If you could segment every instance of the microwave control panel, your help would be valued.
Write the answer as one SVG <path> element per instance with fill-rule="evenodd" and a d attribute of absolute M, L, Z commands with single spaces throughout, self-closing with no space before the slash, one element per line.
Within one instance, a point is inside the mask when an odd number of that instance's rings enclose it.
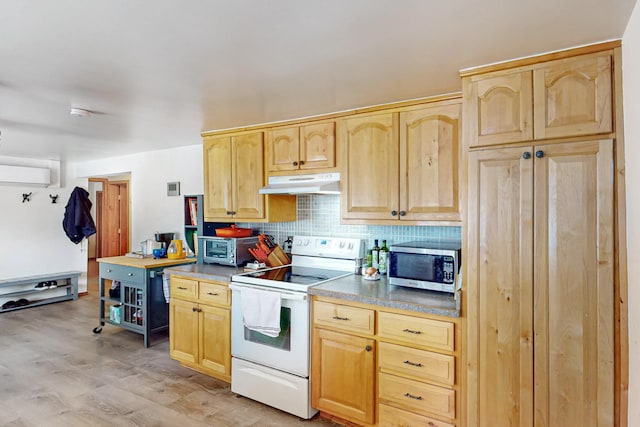
<path fill-rule="evenodd" d="M 454 283 L 454 258 L 446 255 L 443 259 L 442 272 L 443 270 L 443 279 L 444 283 Z"/>

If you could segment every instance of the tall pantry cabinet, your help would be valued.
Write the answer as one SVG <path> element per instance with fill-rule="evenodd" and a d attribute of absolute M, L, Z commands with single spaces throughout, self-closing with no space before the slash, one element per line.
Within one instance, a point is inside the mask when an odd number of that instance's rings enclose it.
<path fill-rule="evenodd" d="M 614 132 L 613 59 L 615 46 L 607 44 L 462 72 L 467 169 L 466 290 L 466 426 L 494 427 L 613 426 L 619 397 L 616 381 L 616 299 L 618 282 L 616 272 L 616 136 Z"/>

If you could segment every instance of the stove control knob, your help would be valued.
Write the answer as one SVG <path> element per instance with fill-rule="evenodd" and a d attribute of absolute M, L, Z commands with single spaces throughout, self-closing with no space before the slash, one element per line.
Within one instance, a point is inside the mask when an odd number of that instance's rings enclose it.
<path fill-rule="evenodd" d="M 354 247 L 352 242 L 349 242 L 348 247 L 349 250 L 352 250 L 353 248 Z"/>
<path fill-rule="evenodd" d="M 345 243 L 346 242 L 343 241 L 339 242 L 339 246 L 342 250 L 344 248 L 345 244 Z"/>

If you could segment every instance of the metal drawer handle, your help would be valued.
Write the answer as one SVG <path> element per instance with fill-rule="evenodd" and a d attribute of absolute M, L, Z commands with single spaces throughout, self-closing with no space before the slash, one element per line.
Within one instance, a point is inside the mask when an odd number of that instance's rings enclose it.
<path fill-rule="evenodd" d="M 420 331 L 416 331 L 408 329 L 404 329 L 403 332 L 415 334 L 422 334 L 422 332 Z"/>
<path fill-rule="evenodd" d="M 416 396 L 412 395 L 408 392 L 403 395 L 406 397 L 411 398 L 417 400 L 422 400 L 422 396 Z"/>
<path fill-rule="evenodd" d="M 415 363 L 408 360 L 406 360 L 402 363 L 417 367 L 421 367 L 424 366 L 420 363 Z"/>
<path fill-rule="evenodd" d="M 133 276 L 133 273 L 128 273 L 128 276 Z"/>
<path fill-rule="evenodd" d="M 216 293 L 208 292 L 207 295 L 216 296 L 220 294 L 218 293 Z"/>
<path fill-rule="evenodd" d="M 187 288 L 185 287 L 178 286 L 177 289 L 183 290 L 187 290 Z"/>
<path fill-rule="evenodd" d="M 111 269 L 107 269 L 107 273 L 108 271 L 109 273 L 113 271 Z"/>
<path fill-rule="evenodd" d="M 336 320 L 346 321 L 350 320 L 349 318 L 345 317 L 333 316 L 333 319 Z"/>

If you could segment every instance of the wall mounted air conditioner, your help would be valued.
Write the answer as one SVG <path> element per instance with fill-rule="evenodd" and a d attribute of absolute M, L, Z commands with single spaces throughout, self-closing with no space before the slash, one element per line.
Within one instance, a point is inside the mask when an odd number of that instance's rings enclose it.
<path fill-rule="evenodd" d="M 47 187 L 51 182 L 51 169 L 45 168 L 20 166 L 0 165 L 0 184 L 22 186 L 36 186 Z"/>

